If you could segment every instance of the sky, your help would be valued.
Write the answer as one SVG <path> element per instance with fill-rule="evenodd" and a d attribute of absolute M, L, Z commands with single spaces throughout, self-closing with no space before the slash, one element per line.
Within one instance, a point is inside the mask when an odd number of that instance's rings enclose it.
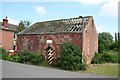
<path fill-rule="evenodd" d="M 96 27 L 98 33 L 103 32 L 108 32 L 112 34 L 114 37 L 114 33 L 117 32 L 118 32 L 118 4 L 119 0 L 16 0 L 18 1 L 12 0 L 2 0 L 0 3 L 0 11 L 2 16 L 0 16 L 0 21 L 7 16 L 9 21 L 9 23 L 19 25 L 17 24 L 21 21 L 28 20 L 33 24 L 37 22 L 40 22 L 53 20 L 62 19 L 67 19 L 82 16 L 93 16 Z"/>

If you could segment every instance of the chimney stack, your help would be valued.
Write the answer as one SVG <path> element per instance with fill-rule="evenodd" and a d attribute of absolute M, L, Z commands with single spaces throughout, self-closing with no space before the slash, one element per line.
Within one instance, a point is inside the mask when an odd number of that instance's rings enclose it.
<path fill-rule="evenodd" d="M 3 21 L 3 26 L 4 28 L 8 28 L 8 24 L 7 15 L 5 20 L 4 18 Z"/>

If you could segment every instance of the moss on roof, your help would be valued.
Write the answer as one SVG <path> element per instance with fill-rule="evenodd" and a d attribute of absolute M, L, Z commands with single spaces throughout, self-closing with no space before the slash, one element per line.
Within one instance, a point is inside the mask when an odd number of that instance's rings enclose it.
<path fill-rule="evenodd" d="M 55 20 L 42 22 L 38 22 L 32 25 L 28 28 L 24 30 L 19 33 L 18 34 L 18 35 L 27 34 L 43 34 L 58 33 L 73 32 L 81 32 L 83 27 L 85 27 L 87 24 L 89 20 L 92 16 L 90 16 L 86 17 L 88 16 L 84 17 L 80 18 L 81 17 L 67 19 Z"/>

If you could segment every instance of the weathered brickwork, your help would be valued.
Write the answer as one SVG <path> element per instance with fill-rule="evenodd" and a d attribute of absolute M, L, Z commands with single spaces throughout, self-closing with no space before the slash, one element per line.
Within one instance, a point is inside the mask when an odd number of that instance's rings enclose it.
<path fill-rule="evenodd" d="M 96 29 L 92 18 L 91 20 L 90 18 L 89 23 L 85 28 L 84 30 L 83 28 L 83 50 L 82 50 L 84 54 L 85 59 L 87 64 L 90 64 L 91 60 L 93 57 L 95 52 L 98 52 L 98 37 Z"/>
<path fill-rule="evenodd" d="M 90 64 L 95 52 L 98 52 L 98 35 L 94 24 L 94 20 L 93 17 L 89 16 L 87 17 L 83 17 L 60 20 L 55 21 L 41 22 L 35 24 L 31 27 L 25 30 L 24 31 L 19 33 L 17 38 L 17 49 L 19 50 L 28 49 L 28 50 L 36 52 L 37 51 L 41 51 L 46 59 L 46 49 L 48 46 L 49 45 L 45 42 L 48 40 L 52 40 L 54 42 L 50 45 L 54 50 L 55 54 L 54 55 L 54 59 L 56 59 L 60 54 L 60 44 L 68 42 L 78 45 L 82 51 L 84 58 L 87 64 Z"/>
<path fill-rule="evenodd" d="M 53 42 L 50 46 L 54 49 L 55 55 L 54 53 L 54 58 L 55 58 L 59 57 L 60 49 L 60 44 L 67 42 L 69 42 L 73 43 L 77 45 L 82 49 L 82 35 L 81 33 L 77 34 L 79 33 L 75 34 L 77 33 L 71 33 L 67 34 L 50 34 L 36 35 L 19 35 L 17 41 L 17 45 L 18 43 L 17 49 L 20 50 L 27 49 L 31 51 L 42 51 L 42 52 L 46 59 L 46 49 L 48 46 L 49 45 L 45 42 L 48 40 L 52 40 Z"/>
<path fill-rule="evenodd" d="M 14 36 L 14 32 L 5 30 L 0 30 L 0 33 L 2 33 L 0 36 L 0 40 L 2 44 L 2 46 L 6 51 L 10 51 L 8 50 L 13 49 Z"/>

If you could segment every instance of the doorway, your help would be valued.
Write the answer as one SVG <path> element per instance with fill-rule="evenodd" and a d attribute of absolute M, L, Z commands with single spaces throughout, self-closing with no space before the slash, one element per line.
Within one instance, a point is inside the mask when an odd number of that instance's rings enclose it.
<path fill-rule="evenodd" d="M 53 63 L 53 58 L 54 52 L 53 48 L 49 46 L 49 47 L 46 48 L 46 53 L 47 57 L 48 65 L 52 65 Z"/>

